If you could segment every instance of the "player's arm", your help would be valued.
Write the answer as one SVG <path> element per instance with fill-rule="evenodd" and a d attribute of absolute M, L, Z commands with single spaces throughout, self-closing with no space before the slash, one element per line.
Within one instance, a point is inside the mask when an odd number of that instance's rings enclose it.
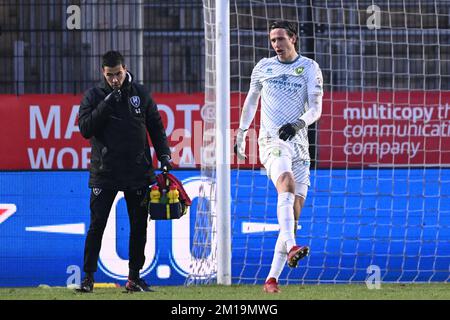
<path fill-rule="evenodd" d="M 240 119 L 239 129 L 236 138 L 236 142 L 234 146 L 234 150 L 240 160 L 246 159 L 245 151 L 246 145 L 246 138 L 247 132 L 255 116 L 257 110 L 260 94 L 261 88 L 258 80 L 257 79 L 257 68 L 256 66 L 252 73 L 250 88 L 246 97 Z"/>
<path fill-rule="evenodd" d="M 147 96 L 145 112 L 146 112 L 146 127 L 155 150 L 158 159 L 161 163 L 161 168 L 165 167 L 170 170 L 172 167 L 170 163 L 171 157 L 171 152 L 168 143 L 168 141 L 162 121 L 161 117 L 156 104 L 148 92 L 142 93 Z"/>
<path fill-rule="evenodd" d="M 308 76 L 307 90 L 308 96 L 308 109 L 300 118 L 301 121 L 302 119 L 307 127 L 317 121 L 321 117 L 322 111 L 323 83 L 323 78 L 322 73 L 317 63 L 313 61 L 313 68 Z"/>
<path fill-rule="evenodd" d="M 298 132 L 300 130 L 312 124 L 317 121 L 320 117 L 322 113 L 323 80 L 321 71 L 317 63 L 314 61 L 314 66 L 309 74 L 307 87 L 308 109 L 297 121 L 283 125 L 279 130 L 280 139 L 285 140 L 291 140 Z"/>

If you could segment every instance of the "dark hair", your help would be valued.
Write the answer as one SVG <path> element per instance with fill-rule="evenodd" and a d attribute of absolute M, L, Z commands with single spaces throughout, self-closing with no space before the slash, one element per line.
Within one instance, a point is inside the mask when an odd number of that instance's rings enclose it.
<path fill-rule="evenodd" d="M 107 67 L 115 67 L 118 65 L 126 66 L 124 64 L 124 59 L 122 55 L 117 51 L 107 51 L 102 57 L 102 68 Z"/>
<path fill-rule="evenodd" d="M 300 49 L 299 48 L 297 32 L 297 28 L 296 28 L 295 24 L 285 20 L 279 20 L 271 23 L 269 27 L 269 33 L 274 29 L 281 28 L 286 30 L 289 37 L 291 37 L 295 36 L 296 40 L 295 45 L 296 50 Z"/>

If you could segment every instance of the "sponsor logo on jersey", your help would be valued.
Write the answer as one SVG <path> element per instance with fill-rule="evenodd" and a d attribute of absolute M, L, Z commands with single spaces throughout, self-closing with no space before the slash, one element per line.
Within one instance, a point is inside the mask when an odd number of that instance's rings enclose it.
<path fill-rule="evenodd" d="M 304 67 L 300 67 L 302 66 L 298 67 L 294 69 L 295 74 L 299 75 L 303 73 L 304 69 Z"/>
<path fill-rule="evenodd" d="M 287 81 L 288 77 L 286 75 L 282 75 L 281 78 L 282 79 L 269 79 L 268 82 L 269 83 L 275 88 L 291 91 L 296 90 L 302 87 L 302 84 L 300 83 L 293 82 Z"/>
<path fill-rule="evenodd" d="M 267 68 L 266 73 L 268 74 L 272 74 L 273 71 L 272 68 Z"/>

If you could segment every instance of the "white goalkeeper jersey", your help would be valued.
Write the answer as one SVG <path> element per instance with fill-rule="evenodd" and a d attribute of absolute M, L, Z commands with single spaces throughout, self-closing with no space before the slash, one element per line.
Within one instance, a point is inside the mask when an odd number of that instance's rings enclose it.
<path fill-rule="evenodd" d="M 260 129 L 259 138 L 269 137 L 278 137 L 278 130 L 285 124 L 290 123 L 295 121 L 308 111 L 308 95 L 313 93 L 323 95 L 323 83 L 321 70 L 315 61 L 306 57 L 299 55 L 296 60 L 289 63 L 283 63 L 278 60 L 277 56 L 260 60 L 254 68 L 251 77 L 250 90 L 254 90 L 260 92 L 261 100 L 261 106 Z M 290 141 L 300 145 L 302 159 L 309 159 L 308 142 L 308 133 L 307 126 L 299 131 L 297 135 Z"/>

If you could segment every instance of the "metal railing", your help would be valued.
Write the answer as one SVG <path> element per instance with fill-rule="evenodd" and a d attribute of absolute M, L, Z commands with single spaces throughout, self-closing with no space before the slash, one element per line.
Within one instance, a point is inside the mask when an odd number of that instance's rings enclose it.
<path fill-rule="evenodd" d="M 112 49 L 121 51 L 125 57 L 127 65 L 137 80 L 145 84 L 154 92 L 182 92 L 191 93 L 204 91 L 204 50 L 203 9 L 201 0 L 184 1 L 180 0 L 161 1 L 153 0 L 114 1 L 92 0 L 46 0 L 42 1 L 20 0 L 1 0 L 0 5 L 0 59 L 3 69 L 3 75 L 0 79 L 0 93 L 15 94 L 38 93 L 80 93 L 92 86 L 101 79 L 100 58 L 103 53 Z M 374 89 L 385 86 L 397 89 L 450 90 L 450 49 L 449 16 L 445 1 L 421 1 L 422 8 L 406 1 L 390 1 L 388 6 L 379 5 L 389 24 L 376 31 L 361 27 L 362 6 L 369 5 L 373 1 L 358 1 L 359 7 L 352 6 L 346 1 L 329 1 L 295 0 L 282 2 L 284 6 L 292 6 L 285 10 L 285 14 L 301 10 L 300 41 L 302 53 L 315 59 L 323 67 L 325 90 L 338 90 L 344 87 L 349 90 Z M 241 73 L 250 75 L 253 63 L 244 63 L 254 59 L 253 55 L 268 54 L 267 19 L 256 19 L 267 13 L 267 6 L 260 1 L 232 1 L 232 15 L 239 15 L 240 31 L 232 30 L 232 40 L 238 38 L 241 46 L 257 44 L 246 57 L 245 53 L 239 57 Z M 233 90 L 246 90 L 239 87 L 240 80 L 232 72 L 231 85 Z M 236 55 L 232 51 L 237 49 L 235 44 L 231 49 L 232 60 Z M 251 19 L 256 20 L 250 31 L 245 26 L 251 26 Z M 303 12 L 307 8 L 312 12 L 308 15 Z M 254 16 L 247 15 L 250 7 Z M 422 22 L 424 28 L 418 28 Z"/>

